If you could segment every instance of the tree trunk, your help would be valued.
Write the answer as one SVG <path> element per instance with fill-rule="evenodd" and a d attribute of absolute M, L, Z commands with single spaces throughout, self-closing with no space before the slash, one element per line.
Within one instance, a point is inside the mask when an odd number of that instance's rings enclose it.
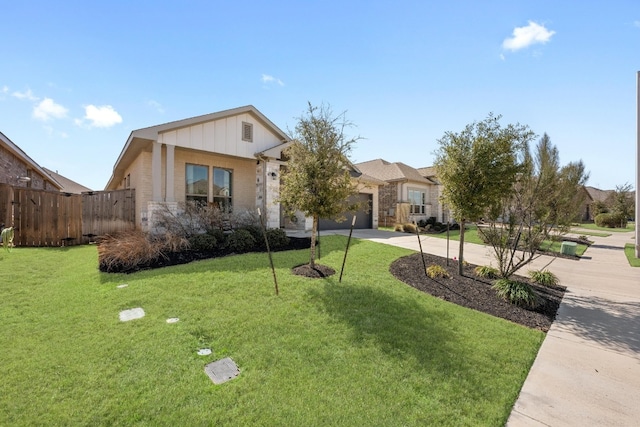
<path fill-rule="evenodd" d="M 464 245 L 465 225 L 465 221 L 463 218 L 460 222 L 460 232 L 459 247 L 458 272 L 461 277 L 463 274 L 463 253 Z"/>
<path fill-rule="evenodd" d="M 317 231 L 318 221 L 318 217 L 317 215 L 313 215 L 313 223 L 311 233 L 311 237 L 310 258 L 310 262 L 309 264 L 311 268 L 315 268 L 315 261 L 316 245 Z"/>

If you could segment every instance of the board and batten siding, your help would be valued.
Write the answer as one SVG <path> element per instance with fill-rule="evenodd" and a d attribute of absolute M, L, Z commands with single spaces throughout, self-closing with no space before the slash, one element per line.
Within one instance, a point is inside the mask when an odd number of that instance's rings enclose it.
<path fill-rule="evenodd" d="M 158 142 L 179 147 L 239 157 L 255 159 L 254 154 L 276 146 L 282 142 L 280 138 L 263 125 L 250 114 L 241 114 L 233 116 L 163 132 L 158 135 Z M 253 124 L 253 142 L 242 140 L 242 122 Z"/>

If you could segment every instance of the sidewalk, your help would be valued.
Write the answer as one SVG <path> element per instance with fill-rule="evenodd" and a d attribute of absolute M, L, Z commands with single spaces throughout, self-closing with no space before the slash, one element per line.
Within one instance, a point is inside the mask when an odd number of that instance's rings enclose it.
<path fill-rule="evenodd" d="M 624 244 L 634 242 L 632 233 L 613 233 L 608 237 L 589 237 L 594 243 L 579 261 L 557 258 L 548 268 L 557 275 L 567 290 L 556 318 L 540 349 L 507 422 L 507 427 L 534 426 L 640 426 L 640 268 L 630 267 L 623 252 Z M 418 250 L 417 235 L 373 230 L 354 230 L 353 237 Z M 465 243 L 465 259 L 471 263 L 481 265 L 489 264 L 493 258 L 487 247 Z M 447 256 L 446 239 L 421 236 L 423 251 L 441 256 Z M 525 267 L 525 271 L 543 268 L 551 258 L 544 256 Z M 458 255 L 458 242 L 450 241 L 449 258 Z M 324 233 L 348 235 L 348 229 Z"/>

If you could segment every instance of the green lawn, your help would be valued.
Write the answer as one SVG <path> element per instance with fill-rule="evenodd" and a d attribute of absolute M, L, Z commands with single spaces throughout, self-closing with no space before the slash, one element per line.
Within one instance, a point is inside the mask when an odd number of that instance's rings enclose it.
<path fill-rule="evenodd" d="M 632 267 L 640 267 L 640 259 L 635 257 L 635 248 L 633 244 L 628 242 L 625 246 L 624 251 L 626 256 L 629 263 Z"/>
<path fill-rule="evenodd" d="M 581 229 L 575 230 L 576 229 L 572 230 L 571 231 L 572 234 L 588 236 L 603 237 L 608 237 L 612 235 L 611 233 L 607 233 L 594 231 L 586 231 Z"/>
<path fill-rule="evenodd" d="M 338 275 L 316 281 L 291 275 L 290 268 L 308 260 L 308 250 L 274 253 L 281 295 L 275 295 L 267 254 L 246 254 L 126 275 L 99 273 L 95 246 L 60 248 L 16 248 L 10 253 L 0 252 L 0 306 L 2 363 L 0 367 L 0 425 L 34 425 L 275 426 L 504 425 L 545 334 L 434 298 L 395 280 L 388 271 L 389 264 L 408 250 L 353 239 L 342 283 L 337 282 L 346 236 L 322 236 L 322 263 L 337 269 Z M 240 366 L 241 376 L 223 385 L 214 385 L 204 373 L 204 364 L 229 356 Z M 117 320 L 119 311 L 140 306 L 147 312 L 144 318 L 124 323 Z M 197 356 L 198 348 L 212 347 L 212 356 Z M 179 323 L 166 324 L 169 317 L 180 317 Z"/>
<path fill-rule="evenodd" d="M 470 243 L 484 245 L 483 240 L 479 237 L 476 225 L 471 224 L 467 226 L 465 233 L 465 244 Z M 542 247 L 542 248 L 551 250 L 553 252 L 560 252 L 561 246 L 561 242 L 544 241 Z M 582 256 L 589 246 L 582 244 L 577 244 L 576 251 L 576 255 Z M 450 230 L 449 235 L 449 239 L 459 241 L 460 235 L 460 230 Z M 446 239 L 448 234 L 444 232 L 439 234 L 429 234 L 429 236 Z"/>
<path fill-rule="evenodd" d="M 630 221 L 628 223 L 626 228 L 617 228 L 599 227 L 594 223 L 581 223 L 573 226 L 577 228 L 582 228 L 594 230 L 599 230 L 609 232 L 626 232 L 635 230 L 635 223 Z M 580 233 L 577 230 L 576 233 Z"/>

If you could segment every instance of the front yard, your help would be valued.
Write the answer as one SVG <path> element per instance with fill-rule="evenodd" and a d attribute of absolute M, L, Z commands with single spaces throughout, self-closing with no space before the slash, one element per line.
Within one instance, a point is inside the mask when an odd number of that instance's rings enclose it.
<path fill-rule="evenodd" d="M 2 363 L 0 367 L 0 425 L 264 425 L 334 425 L 347 426 L 432 425 L 504 425 L 545 334 L 429 296 L 395 279 L 389 272 L 390 263 L 411 251 L 353 239 L 342 284 L 336 275 L 325 279 L 309 279 L 290 274 L 291 267 L 308 261 L 308 250 L 273 253 L 281 295 L 276 296 L 266 253 L 237 255 L 126 275 L 100 273 L 97 268 L 97 252 L 94 246 L 63 248 L 16 248 L 10 253 L 0 252 L 0 304 Z M 229 356 L 240 366 L 240 377 L 221 385 L 214 385 L 203 371 L 206 363 Z M 340 271 L 346 238 L 342 236 L 322 236 L 322 263 Z M 120 323 L 120 310 L 142 307 L 147 315 L 141 319 Z M 210 356 L 196 355 L 200 348 L 212 348 Z M 179 321 L 171 325 L 165 320 L 176 317 Z"/>

